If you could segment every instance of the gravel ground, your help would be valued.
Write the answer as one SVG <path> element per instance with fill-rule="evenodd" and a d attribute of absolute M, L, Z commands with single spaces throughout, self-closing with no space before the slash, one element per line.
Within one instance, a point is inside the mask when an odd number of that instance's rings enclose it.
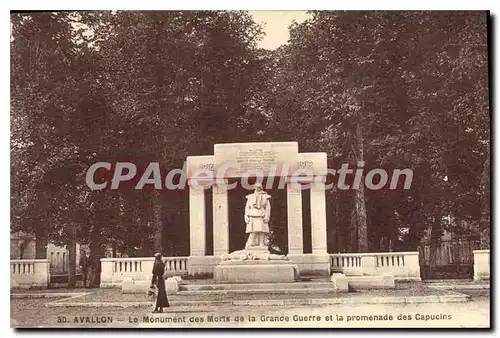
<path fill-rule="evenodd" d="M 134 314 L 136 310 L 130 309 L 124 309 L 110 308 L 105 310 L 88 308 L 49 308 L 45 307 L 46 303 L 53 300 L 41 299 L 17 299 L 11 301 L 11 327 L 21 328 L 26 327 L 92 327 L 96 324 L 82 324 L 75 323 L 73 317 L 78 316 L 86 317 L 89 316 L 100 316 L 103 312 L 107 316 L 120 317 Z M 99 327 L 112 327 L 117 325 L 115 323 L 98 324 Z"/>
<path fill-rule="evenodd" d="M 471 297 L 471 301 L 477 302 L 481 302 L 484 301 L 489 302 L 490 300 L 490 290 L 486 289 L 487 290 L 461 290 L 459 291 L 460 293 L 469 295 Z"/>
<path fill-rule="evenodd" d="M 269 293 L 259 293 L 255 294 L 249 293 L 243 293 L 231 294 L 231 299 L 284 299 L 331 298 L 345 298 L 364 297 L 417 296 L 442 295 L 453 294 L 452 291 L 428 288 L 422 283 L 405 283 L 403 284 L 398 284 L 396 290 L 365 290 L 346 293 L 307 293 L 291 294 L 275 292 Z M 88 292 L 92 292 L 91 294 L 66 300 L 58 301 L 62 303 L 67 302 L 75 303 L 100 302 L 146 302 L 152 300 L 145 294 L 124 294 L 118 289 L 81 289 L 78 291 Z M 169 295 L 170 300 L 220 300 L 228 297 L 228 295 L 220 294 L 203 294 L 185 295 L 187 294 Z M 77 292 L 77 289 L 68 289 L 67 292 Z M 62 292 L 61 288 L 57 291 Z"/>
<path fill-rule="evenodd" d="M 458 285 L 464 285 L 483 284 L 490 284 L 490 281 L 487 280 L 475 281 L 471 279 L 446 279 L 444 280 L 426 280 L 422 283 L 427 284 L 437 284 Z"/>
<path fill-rule="evenodd" d="M 246 323 L 220 324 L 222 325 L 208 324 L 206 320 L 210 314 L 225 316 L 236 316 L 249 317 L 253 314 L 258 318 L 266 315 L 291 314 L 302 314 L 306 315 L 317 314 L 336 313 L 357 315 L 361 314 L 392 313 L 395 318 L 401 314 L 428 314 L 439 313 L 448 315 L 451 320 L 439 321 L 398 321 L 375 323 L 371 322 L 327 323 L 324 317 L 322 324 L 306 323 L 290 323 L 287 327 L 299 326 L 303 327 L 312 326 L 360 327 L 396 325 L 396 327 L 431 327 L 442 325 L 449 327 L 478 326 L 485 327 L 489 325 L 490 298 L 490 289 L 481 290 L 460 290 L 459 292 L 471 296 L 471 301 L 464 303 L 416 304 L 379 304 L 314 306 L 260 307 L 209 307 L 205 308 L 175 307 L 169 308 L 167 313 L 159 316 L 171 318 L 182 316 L 193 320 L 205 318 L 205 322 L 198 325 L 216 327 L 220 326 L 245 327 L 252 326 L 246 318 Z M 25 327 L 75 327 L 79 328 L 92 327 L 188 327 L 194 323 L 180 323 L 146 322 L 144 316 L 150 316 L 151 308 L 128 308 L 46 307 L 47 302 L 64 301 L 64 298 L 40 298 L 38 299 L 11 299 L 11 326 L 20 328 Z M 67 300 L 71 302 L 143 302 L 151 300 L 144 294 L 122 294 L 120 289 L 65 289 L 59 288 L 47 290 L 26 290 L 12 291 L 12 293 L 60 293 L 64 292 L 73 293 L 92 292 L 92 294 Z M 344 294 L 329 294 L 328 297 L 373 297 L 396 296 L 419 296 L 453 294 L 453 291 L 433 289 L 426 287 L 426 283 L 397 283 L 397 290 L 369 290 Z M 274 294 L 244 295 L 246 299 L 309 298 L 325 298 L 325 294 L 313 296 L 309 294 L 286 295 Z M 188 300 L 211 300 L 219 296 L 170 296 L 171 300 L 183 299 Z M 260 321 L 259 327 L 276 327 L 276 323 Z"/>
<path fill-rule="evenodd" d="M 335 327 L 448 327 L 456 328 L 463 327 L 489 327 L 490 307 L 489 298 L 485 301 L 481 298 L 465 303 L 423 304 L 375 304 L 302 307 L 249 307 L 208 309 L 202 310 L 198 309 L 189 311 L 171 308 L 169 313 L 152 315 L 149 308 L 48 308 L 44 306 L 48 299 L 17 299 L 11 301 L 11 326 L 18 328 L 28 327 L 51 328 L 133 328 L 150 327 L 171 328 L 194 327 Z M 383 320 L 366 320 L 370 316 L 385 316 Z M 288 318 L 284 323 L 280 318 Z M 219 321 L 214 323 L 213 317 Z"/>
<path fill-rule="evenodd" d="M 32 294 L 45 293 L 82 293 L 91 292 L 99 289 L 79 288 L 69 288 L 65 287 L 67 288 L 61 288 L 39 289 L 17 289 L 11 290 L 11 294 L 19 294 L 28 293 Z"/>

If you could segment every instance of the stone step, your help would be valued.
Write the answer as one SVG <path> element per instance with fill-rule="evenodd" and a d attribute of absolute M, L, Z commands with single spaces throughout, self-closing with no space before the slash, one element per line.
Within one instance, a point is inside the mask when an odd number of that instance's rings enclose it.
<path fill-rule="evenodd" d="M 239 292 L 241 293 L 202 293 L 204 294 L 193 292 L 181 292 L 175 295 L 168 295 L 169 299 L 177 301 L 192 300 L 208 300 L 212 301 L 225 300 L 240 300 L 257 299 L 261 300 L 270 299 L 298 299 L 321 298 L 330 298 L 343 297 L 345 295 L 330 291 L 318 293 L 314 292 L 304 293 L 277 293 L 276 290 L 257 293 Z"/>
<path fill-rule="evenodd" d="M 257 294 L 272 294 L 274 293 L 290 295 L 301 294 L 315 295 L 322 294 L 327 294 L 336 292 L 331 286 L 327 288 L 316 288 L 312 289 L 308 288 L 296 288 L 292 289 L 290 288 L 279 290 L 273 288 L 271 289 L 253 289 L 244 290 L 240 289 L 218 290 L 204 290 L 184 291 L 180 291 L 177 295 L 181 296 L 184 295 L 196 296 L 215 295 L 229 296 L 234 295 L 247 295 L 249 296 Z"/>
<path fill-rule="evenodd" d="M 180 288 L 181 292 L 188 291 L 199 291 L 222 290 L 275 290 L 298 289 L 319 289 L 332 288 L 331 282 L 296 282 L 294 283 L 263 283 L 241 284 L 189 284 L 181 285 Z"/>
<path fill-rule="evenodd" d="M 468 302 L 469 296 L 462 294 L 455 294 L 436 296 L 394 296 L 390 297 L 364 296 L 350 296 L 343 294 L 342 296 L 336 297 L 306 298 L 285 298 L 274 299 L 270 298 L 260 299 L 237 299 L 185 300 L 178 297 L 169 300 L 171 307 L 165 308 L 165 312 L 177 312 L 181 311 L 188 312 L 213 309 L 220 309 L 221 307 L 262 306 L 286 306 L 351 304 L 401 304 L 424 303 L 447 303 Z M 152 308 L 153 302 L 88 302 L 84 303 L 83 302 L 52 302 L 45 305 L 47 307 L 76 307 L 80 308 L 84 307 L 118 307 L 122 308 L 131 307 L 147 307 Z"/>
<path fill-rule="evenodd" d="M 403 296 L 381 297 L 373 296 L 369 297 L 363 296 L 352 296 L 345 294 L 340 294 L 336 296 L 325 297 L 283 298 L 245 299 L 238 299 L 202 300 L 182 300 L 179 298 L 171 301 L 172 306 L 188 306 L 192 307 L 219 306 L 289 306 L 312 305 L 356 304 L 402 304 L 425 303 L 455 303 L 466 302 L 469 300 L 469 296 L 463 294 L 422 296 Z"/>

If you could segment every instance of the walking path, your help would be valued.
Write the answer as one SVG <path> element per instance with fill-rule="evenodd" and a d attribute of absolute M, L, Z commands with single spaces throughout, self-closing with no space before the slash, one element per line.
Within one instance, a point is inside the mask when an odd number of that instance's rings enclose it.
<path fill-rule="evenodd" d="M 169 295 L 170 302 L 174 308 L 185 307 L 195 308 L 206 307 L 276 306 L 293 306 L 351 304 L 398 304 L 468 302 L 469 296 L 465 294 L 448 290 L 455 290 L 447 284 L 432 283 L 432 286 L 425 283 L 400 283 L 396 289 L 378 290 L 367 290 L 346 293 L 326 292 L 322 289 L 314 290 L 297 290 L 309 292 L 285 292 L 281 290 L 242 290 L 230 290 L 182 291 L 174 295 Z M 118 307 L 122 308 L 131 307 L 150 307 L 153 300 L 145 294 L 124 294 L 118 289 L 89 289 L 75 290 L 67 289 L 56 292 L 19 292 L 11 294 L 11 298 L 15 299 L 48 298 L 55 298 L 44 305 L 48 307 Z M 461 285 L 469 289 L 473 289 L 474 285 Z M 485 288 L 485 285 L 480 285 L 480 288 Z"/>
<path fill-rule="evenodd" d="M 369 290 L 344 294 L 334 292 L 319 295 L 303 293 L 287 294 L 276 290 L 272 293 L 245 293 L 219 294 L 215 293 L 178 295 L 169 295 L 171 306 L 161 314 L 151 314 L 154 302 L 144 294 L 124 294 L 118 289 L 62 289 L 13 291 L 11 295 L 11 325 L 15 327 L 142 327 L 344 327 L 488 327 L 490 315 L 490 292 L 487 283 L 479 283 L 447 281 L 439 281 L 430 283 L 398 283 L 396 290 Z M 458 292 L 448 287 L 458 285 L 463 288 Z"/>

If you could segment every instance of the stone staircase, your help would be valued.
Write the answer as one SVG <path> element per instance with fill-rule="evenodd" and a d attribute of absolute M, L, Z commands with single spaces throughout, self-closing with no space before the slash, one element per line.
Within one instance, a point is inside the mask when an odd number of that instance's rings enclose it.
<path fill-rule="evenodd" d="M 184 284 L 180 286 L 180 291 L 190 292 L 215 291 L 240 291 L 245 290 L 249 291 L 251 290 L 256 291 L 269 290 L 296 291 L 324 289 L 329 291 L 333 290 L 332 284 L 326 279 L 323 281 L 304 281 L 288 283 L 256 283 L 240 284 L 232 283 L 216 284 L 208 282 L 205 284 Z"/>
<path fill-rule="evenodd" d="M 212 280 L 200 281 L 183 281 L 179 287 L 177 293 L 168 295 L 172 306 L 180 306 L 204 308 L 227 306 L 309 306 L 313 305 L 317 306 L 339 304 L 384 304 L 422 302 L 434 303 L 457 302 L 467 301 L 468 297 L 464 295 L 453 294 L 447 295 L 437 293 L 430 296 L 428 292 L 421 295 L 406 291 L 404 284 L 396 289 L 392 288 L 380 287 L 373 290 L 350 290 L 350 292 L 338 292 L 334 284 L 327 278 L 313 278 L 291 283 L 270 283 L 228 284 L 216 283 Z M 353 280 L 354 285 L 358 277 Z"/>
<path fill-rule="evenodd" d="M 212 280 L 182 280 L 171 277 L 165 283 L 172 312 L 216 311 L 222 307 L 226 308 L 246 306 L 257 307 L 275 306 L 282 307 L 367 304 L 441 303 L 466 302 L 470 298 L 467 294 L 430 287 L 424 283 L 399 283 L 395 288 L 361 289 L 349 288 L 348 292 L 338 292 L 334 281 L 330 281 L 326 278 L 311 279 L 288 283 L 249 283 L 243 284 L 217 283 Z M 138 289 L 144 286 L 140 284 L 133 284 L 133 288 L 125 292 L 121 290 L 109 290 L 109 294 L 103 290 L 100 294 L 94 296 L 88 292 L 77 296 L 84 296 L 89 295 L 87 300 L 76 297 L 67 298 L 48 303 L 46 307 L 152 307 L 152 300 L 146 297 L 149 286 L 144 290 Z M 138 295 L 125 295 L 132 292 Z"/>
<path fill-rule="evenodd" d="M 286 283 L 264 283 L 242 284 L 215 284 L 208 281 L 205 283 L 191 283 L 187 282 L 181 285 L 177 294 L 169 296 L 172 304 L 178 306 L 202 306 L 206 305 L 225 306 L 240 306 L 244 305 L 257 306 L 288 305 L 292 306 L 318 304 L 338 304 L 340 299 L 345 298 L 345 294 L 335 292 L 332 283 L 326 280 Z"/>
<path fill-rule="evenodd" d="M 273 296 L 281 296 L 285 295 L 289 296 L 302 295 L 337 295 L 331 282 L 298 282 L 294 283 L 266 283 L 244 284 L 193 284 L 181 285 L 178 296 L 193 296 L 204 297 L 217 295 L 219 296 L 238 297 L 240 298 L 244 296 L 253 297 L 260 295 Z"/>

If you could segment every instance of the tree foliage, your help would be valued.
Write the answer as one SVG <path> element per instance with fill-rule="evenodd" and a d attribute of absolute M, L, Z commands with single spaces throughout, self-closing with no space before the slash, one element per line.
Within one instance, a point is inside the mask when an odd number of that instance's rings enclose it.
<path fill-rule="evenodd" d="M 128 161 L 143 169 L 149 162 L 160 162 L 163 173 L 182 166 L 185 156 L 211 154 L 214 143 L 260 141 L 298 141 L 301 152 L 327 152 L 330 168 L 347 162 L 356 167 L 361 160 L 366 168 L 412 168 L 414 175 L 411 190 L 351 191 L 327 191 L 328 246 L 330 251 L 351 251 L 416 249 L 428 228 L 435 243 L 446 226 L 442 217 L 451 215 L 457 220 L 481 226 L 484 247 L 489 244 L 489 180 L 490 154 L 486 14 L 477 12 L 311 12 L 311 19 L 290 26 L 290 42 L 272 51 L 257 48 L 263 30 L 246 12 L 203 11 L 137 12 L 100 12 L 12 14 L 11 69 L 11 167 L 12 231 L 22 230 L 60 244 L 71 238 L 90 245 L 96 261 L 107 245 L 130 255 L 150 255 L 157 249 L 168 255 L 187 255 L 189 239 L 187 192 L 136 190 L 130 185 L 116 190 L 91 191 L 85 184 L 85 175 L 90 163 Z M 284 244 L 286 224 L 277 220 L 272 242 Z M 398 238 L 398 228 L 410 228 L 406 239 Z"/>

